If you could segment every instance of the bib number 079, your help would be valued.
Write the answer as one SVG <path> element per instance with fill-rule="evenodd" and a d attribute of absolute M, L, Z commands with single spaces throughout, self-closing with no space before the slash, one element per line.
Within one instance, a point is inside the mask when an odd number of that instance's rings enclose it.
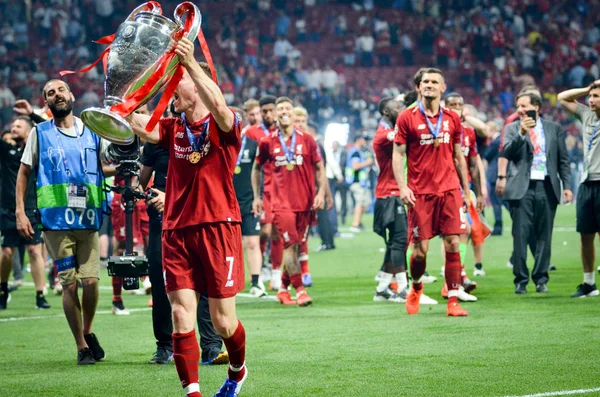
<path fill-rule="evenodd" d="M 77 222 L 78 225 L 84 225 L 84 215 L 86 220 L 85 224 L 89 224 L 93 225 L 95 222 L 95 209 L 75 208 L 77 209 L 70 208 L 66 208 L 65 213 L 65 220 L 68 225 L 73 225 Z"/>

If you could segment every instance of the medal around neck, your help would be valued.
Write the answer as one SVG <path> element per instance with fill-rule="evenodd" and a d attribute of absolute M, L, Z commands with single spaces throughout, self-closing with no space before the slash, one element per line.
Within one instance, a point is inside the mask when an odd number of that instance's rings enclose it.
<path fill-rule="evenodd" d="M 193 164 L 197 164 L 200 161 L 201 157 L 200 153 L 198 152 L 192 152 L 189 157 L 189 162 Z"/>
<path fill-rule="evenodd" d="M 289 171 L 292 171 L 294 168 L 294 164 L 289 163 L 286 165 L 286 169 Z"/>
<path fill-rule="evenodd" d="M 200 10 L 192 2 L 185 2 L 178 5 L 175 11 L 173 21 L 162 15 L 162 8 L 158 2 L 152 0 L 137 7 L 119 27 L 110 46 L 105 51 L 106 67 L 104 108 L 93 107 L 84 110 L 81 114 L 81 119 L 95 133 L 108 141 L 118 144 L 131 144 L 134 138 L 131 126 L 124 118 L 149 101 L 165 88 L 173 76 L 179 65 L 179 58 L 169 50 L 174 42 L 184 36 L 192 41 L 198 36 L 202 20 Z"/>
<path fill-rule="evenodd" d="M 237 165 L 239 166 L 236 166 L 234 171 L 236 175 L 237 174 L 240 174 L 242 169 L 241 170 L 241 166 Z"/>

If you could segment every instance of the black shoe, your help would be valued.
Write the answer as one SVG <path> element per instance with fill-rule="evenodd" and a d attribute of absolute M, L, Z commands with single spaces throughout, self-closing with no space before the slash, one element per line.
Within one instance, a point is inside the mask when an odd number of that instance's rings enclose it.
<path fill-rule="evenodd" d="M 575 294 L 571 295 L 572 298 L 581 298 L 598 296 L 600 293 L 596 286 L 596 284 L 590 285 L 586 283 L 581 283 L 577 288 L 577 290 Z"/>
<path fill-rule="evenodd" d="M 50 309 L 51 307 L 46 300 L 44 296 L 38 296 L 40 297 L 36 297 L 36 309 Z"/>
<path fill-rule="evenodd" d="M 548 291 L 547 285 L 546 283 L 543 283 L 536 285 L 536 292 L 539 293 L 547 293 Z"/>
<path fill-rule="evenodd" d="M 165 347 L 158 347 L 154 355 L 150 361 L 148 362 L 151 364 L 166 364 L 172 360 L 173 358 L 173 352 L 172 350 Z"/>
<path fill-rule="evenodd" d="M 212 351 L 205 355 L 203 354 L 201 365 L 221 365 L 229 363 L 229 357 L 227 351 L 223 352 L 218 350 Z"/>
<path fill-rule="evenodd" d="M 0 310 L 6 310 L 7 308 L 7 304 L 10 296 L 8 292 L 0 291 Z"/>
<path fill-rule="evenodd" d="M 557 270 L 556 266 L 555 266 L 551 264 L 549 266 L 549 271 L 555 271 Z"/>
<path fill-rule="evenodd" d="M 515 294 L 526 294 L 527 292 L 526 285 L 524 284 L 517 284 L 515 290 Z"/>
<path fill-rule="evenodd" d="M 80 365 L 87 365 L 96 364 L 96 360 L 95 360 L 92 352 L 90 348 L 85 348 L 78 351 L 77 364 Z"/>
<path fill-rule="evenodd" d="M 104 361 L 105 357 L 105 353 L 103 349 L 100 345 L 97 338 L 94 333 L 89 334 L 83 336 L 90 350 L 92 351 L 93 355 L 95 361 Z"/>
<path fill-rule="evenodd" d="M 502 229 L 494 229 L 491 234 L 493 236 L 501 236 L 502 234 Z"/>

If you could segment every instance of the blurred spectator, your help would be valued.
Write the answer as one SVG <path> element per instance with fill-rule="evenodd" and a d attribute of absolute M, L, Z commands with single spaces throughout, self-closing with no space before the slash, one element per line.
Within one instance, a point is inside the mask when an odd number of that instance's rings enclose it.
<path fill-rule="evenodd" d="M 282 11 L 279 11 L 279 15 L 276 21 L 276 35 L 279 36 L 287 37 L 289 28 L 291 22 L 290 18 L 286 15 L 284 11 L 280 10 Z"/>
<path fill-rule="evenodd" d="M 306 21 L 304 17 L 300 17 L 298 18 L 297 18 L 295 23 L 296 35 L 296 41 L 299 42 L 303 42 L 307 41 L 306 28 Z"/>
<path fill-rule="evenodd" d="M 283 36 L 279 36 L 274 45 L 273 50 L 273 54 L 278 63 L 280 71 L 284 69 L 287 64 L 288 60 L 288 54 L 293 48 L 290 42 Z"/>
<path fill-rule="evenodd" d="M 245 40 L 245 48 L 244 52 L 246 61 L 254 67 L 258 67 L 258 50 L 259 44 L 257 39 L 252 30 L 248 32 L 248 34 Z"/>
<path fill-rule="evenodd" d="M 326 94 L 332 95 L 335 93 L 338 86 L 338 73 L 332 69 L 330 64 L 327 64 L 325 68 L 321 74 L 321 84 Z"/>
<path fill-rule="evenodd" d="M 9 123 L 13 115 L 13 111 L 12 108 L 16 102 L 16 98 L 12 91 L 6 84 L 3 80 L 0 84 L 0 121 L 3 126 Z"/>
<path fill-rule="evenodd" d="M 360 62 L 361 66 L 366 67 L 373 67 L 373 53 L 375 45 L 375 40 L 370 31 L 365 29 L 362 35 L 356 39 L 356 48 L 360 56 Z"/>
<path fill-rule="evenodd" d="M 391 66 L 391 36 L 388 28 L 386 27 L 378 32 L 376 43 L 377 51 L 379 62 L 379 66 Z"/>
<path fill-rule="evenodd" d="M 400 42 L 402 49 L 402 55 L 404 59 L 404 65 L 409 66 L 413 66 L 413 41 L 409 34 L 405 32 L 400 36 Z"/>

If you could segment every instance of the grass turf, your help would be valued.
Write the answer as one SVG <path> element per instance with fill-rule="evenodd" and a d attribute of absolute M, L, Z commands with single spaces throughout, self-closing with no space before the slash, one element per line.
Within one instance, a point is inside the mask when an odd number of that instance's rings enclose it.
<path fill-rule="evenodd" d="M 242 392 L 243 396 L 503 396 L 600 387 L 600 364 L 596 358 L 600 348 L 600 298 L 574 299 L 568 298 L 582 278 L 578 235 L 574 232 L 575 208 L 570 206 L 559 208 L 555 224 L 552 261 L 559 269 L 551 274 L 548 294 L 537 294 L 530 283 L 528 295 L 518 296 L 513 293 L 512 272 L 506 266 L 512 247 L 510 231 L 506 228 L 503 237 L 492 237 L 487 241 L 484 266 L 488 276 L 478 279 L 478 302 L 463 305 L 471 312 L 468 318 L 445 318 L 445 301 L 435 306 L 422 306 L 419 315 L 409 317 L 401 304 L 373 302 L 374 275 L 381 263 L 383 242 L 370 229 L 371 217 L 366 219 L 369 229 L 352 239 L 338 239 L 337 250 L 311 254 L 310 260 L 315 286 L 309 290 L 315 304 L 309 308 L 283 307 L 273 302 L 239 298 L 238 313 L 247 331 L 247 358 L 249 377 Z M 77 367 L 74 342 L 63 315 L 60 297 L 48 296 L 51 310 L 35 311 L 33 287 L 24 287 L 14 292 L 8 310 L 0 312 L 0 396 L 183 396 L 173 364 L 158 366 L 147 365 L 155 347 L 146 296 L 123 295 L 129 309 L 140 309 L 129 316 L 110 315 L 111 294 L 109 289 L 102 289 L 94 330 L 107 353 L 107 360 L 94 366 Z M 210 367 L 199 368 L 203 396 L 212 396 L 225 378 L 226 366 Z M 428 272 L 439 277 L 440 261 L 439 238 L 432 241 L 428 263 Z M 437 300 L 441 287 L 441 280 L 425 287 L 425 292 Z M 467 264 L 470 275 L 473 267 L 472 252 L 469 248 Z M 110 286 L 110 280 L 103 273 L 102 286 Z M 36 317 L 44 318 L 10 321 L 6 319 Z M 317 237 L 311 239 L 311 248 L 317 247 Z M 505 212 L 505 227 L 511 225 Z"/>

